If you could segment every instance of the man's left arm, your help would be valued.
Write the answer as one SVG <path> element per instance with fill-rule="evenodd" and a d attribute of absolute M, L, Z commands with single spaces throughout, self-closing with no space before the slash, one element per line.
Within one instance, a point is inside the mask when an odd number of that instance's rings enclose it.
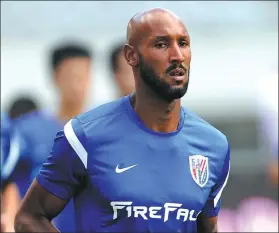
<path fill-rule="evenodd" d="M 220 210 L 221 202 L 221 195 L 227 183 L 229 175 L 230 167 L 230 148 L 228 144 L 228 146 L 227 153 L 225 159 L 221 174 L 221 175 L 218 180 L 218 181 L 211 191 L 205 207 L 198 217 L 197 222 L 198 228 L 198 232 L 201 233 L 214 233 L 218 232 L 218 226 L 217 222 L 219 210 Z"/>

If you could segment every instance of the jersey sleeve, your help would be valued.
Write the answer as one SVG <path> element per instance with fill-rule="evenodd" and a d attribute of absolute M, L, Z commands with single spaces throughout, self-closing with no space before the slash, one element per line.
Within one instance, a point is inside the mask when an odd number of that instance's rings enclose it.
<path fill-rule="evenodd" d="M 87 153 L 83 145 L 85 142 L 85 136 L 83 132 L 82 127 L 77 119 L 73 119 L 64 126 L 64 130 L 57 133 L 53 146 L 52 150 L 50 154 L 44 163 L 39 173 L 36 178 L 39 184 L 51 193 L 56 196 L 62 199 L 70 199 L 81 186 L 83 180 L 86 175 L 87 157 Z"/>
<path fill-rule="evenodd" d="M 229 175 L 230 167 L 230 147 L 228 144 L 228 147 L 225 159 L 222 170 L 221 175 L 218 180 L 216 184 L 212 189 L 211 191 L 205 207 L 202 213 L 203 213 L 204 216 L 209 217 L 214 217 L 218 215 L 220 209 L 221 203 L 221 197 L 223 190 L 225 187 L 227 183 Z"/>

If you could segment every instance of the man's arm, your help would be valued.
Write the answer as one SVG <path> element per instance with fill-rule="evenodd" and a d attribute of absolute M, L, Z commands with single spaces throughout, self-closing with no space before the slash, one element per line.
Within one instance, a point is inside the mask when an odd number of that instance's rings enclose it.
<path fill-rule="evenodd" d="M 230 149 L 229 144 L 227 150 L 227 151 L 220 176 L 216 184 L 212 189 L 206 204 L 203 210 L 199 215 L 197 219 L 197 224 L 198 232 L 201 233 L 217 233 L 218 231 L 218 214 L 220 209 L 221 203 L 221 195 L 227 183 L 229 175 L 230 167 Z"/>
<path fill-rule="evenodd" d="M 1 195 L 2 199 L 1 200 L 1 232 L 13 232 L 14 230 L 14 219 L 20 203 L 20 199 L 18 191 L 16 185 L 13 183 L 8 183 L 3 191 Z"/>
<path fill-rule="evenodd" d="M 201 214 L 198 217 L 197 221 L 198 231 L 200 233 L 216 233 L 218 232 L 217 221 L 217 215 L 216 217 L 212 217 L 210 218 L 206 217 Z"/>
<path fill-rule="evenodd" d="M 59 232 L 51 223 L 52 219 L 56 217 L 65 207 L 69 200 L 64 200 L 57 197 L 52 194 L 45 189 L 38 183 L 36 179 L 35 179 L 32 184 L 24 198 L 15 219 L 15 231 L 18 232 Z"/>

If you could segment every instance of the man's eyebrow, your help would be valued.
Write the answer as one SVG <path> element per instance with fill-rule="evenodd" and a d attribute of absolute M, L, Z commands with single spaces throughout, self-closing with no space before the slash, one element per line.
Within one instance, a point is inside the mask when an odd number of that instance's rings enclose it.
<path fill-rule="evenodd" d="M 170 40 L 171 38 L 171 36 L 167 35 L 161 35 L 163 36 L 159 35 L 157 36 L 153 36 L 153 37 L 156 41 L 165 40 Z M 181 40 L 181 39 L 188 40 L 189 38 L 189 36 L 185 35 L 181 35 L 176 37 Z"/>
<path fill-rule="evenodd" d="M 165 40 L 169 40 L 170 38 L 170 36 L 166 35 L 162 35 L 164 36 L 153 36 L 153 37 L 156 41 Z"/>

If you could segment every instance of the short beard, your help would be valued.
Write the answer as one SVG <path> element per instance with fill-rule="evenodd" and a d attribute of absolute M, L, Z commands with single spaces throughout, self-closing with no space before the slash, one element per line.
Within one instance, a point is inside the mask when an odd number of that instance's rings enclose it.
<path fill-rule="evenodd" d="M 146 63 L 145 62 L 142 55 L 140 53 L 139 55 L 139 69 L 140 75 L 145 84 L 149 86 L 157 95 L 163 99 L 168 102 L 171 102 L 176 99 L 180 99 L 182 97 L 186 94 L 188 88 L 189 78 L 189 69 L 187 69 L 187 71 L 188 81 L 180 88 L 174 88 L 172 87 L 160 77 L 152 67 Z"/>

